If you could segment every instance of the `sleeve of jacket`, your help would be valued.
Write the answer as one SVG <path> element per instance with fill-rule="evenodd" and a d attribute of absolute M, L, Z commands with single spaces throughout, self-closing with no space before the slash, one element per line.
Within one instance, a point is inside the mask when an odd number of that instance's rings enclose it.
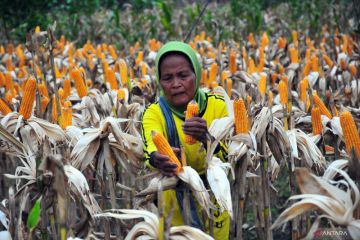
<path fill-rule="evenodd" d="M 151 131 L 154 131 L 159 132 L 165 135 L 165 133 L 161 123 L 161 111 L 158 111 L 155 104 L 152 104 L 145 110 L 143 114 L 141 123 L 142 131 L 142 137 L 144 145 L 144 155 L 146 164 L 148 168 L 154 169 L 154 168 L 150 163 L 150 157 L 153 152 L 157 151 L 157 149 L 153 141 L 152 140 Z"/>

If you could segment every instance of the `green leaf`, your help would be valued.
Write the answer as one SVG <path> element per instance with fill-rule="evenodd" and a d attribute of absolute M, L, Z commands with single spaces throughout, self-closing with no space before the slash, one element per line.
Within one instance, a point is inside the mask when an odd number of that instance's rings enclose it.
<path fill-rule="evenodd" d="M 35 203 L 29 214 L 27 221 L 27 226 L 30 230 L 31 231 L 37 226 L 40 219 L 41 201 L 41 196 Z"/>

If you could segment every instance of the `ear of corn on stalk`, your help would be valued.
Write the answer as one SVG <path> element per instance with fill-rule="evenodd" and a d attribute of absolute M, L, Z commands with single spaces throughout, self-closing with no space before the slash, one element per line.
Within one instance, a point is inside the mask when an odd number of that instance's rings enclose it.
<path fill-rule="evenodd" d="M 244 134 L 248 132 L 249 128 L 248 127 L 248 121 L 247 112 L 245 106 L 245 104 L 242 98 L 241 98 L 234 100 L 233 106 L 234 110 L 234 116 L 235 130 L 236 134 L 240 134 L 240 133 Z"/>
<path fill-rule="evenodd" d="M 340 122 L 343 132 L 346 147 L 346 151 L 350 154 L 352 150 L 353 148 L 358 158 L 360 158 L 360 139 L 358 131 L 354 120 L 351 114 L 351 113 L 346 111 L 340 114 Z"/>
<path fill-rule="evenodd" d="M 32 77 L 30 77 L 27 82 L 25 86 L 24 95 L 22 99 L 19 111 L 20 114 L 23 115 L 24 119 L 26 120 L 30 118 L 32 114 L 34 101 L 35 101 L 36 91 L 36 80 Z"/>

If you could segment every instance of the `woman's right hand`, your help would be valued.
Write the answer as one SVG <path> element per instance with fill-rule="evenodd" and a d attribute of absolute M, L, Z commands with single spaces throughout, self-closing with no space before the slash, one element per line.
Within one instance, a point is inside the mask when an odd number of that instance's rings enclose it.
<path fill-rule="evenodd" d="M 166 176 L 174 176 L 176 172 L 177 166 L 176 164 L 170 162 L 169 160 L 170 160 L 168 156 L 166 155 L 161 154 L 157 151 L 156 151 L 152 153 L 150 157 L 150 164 L 157 168 L 160 172 Z M 172 148 L 177 156 L 177 152 L 181 151 L 180 150 L 176 148 Z"/>

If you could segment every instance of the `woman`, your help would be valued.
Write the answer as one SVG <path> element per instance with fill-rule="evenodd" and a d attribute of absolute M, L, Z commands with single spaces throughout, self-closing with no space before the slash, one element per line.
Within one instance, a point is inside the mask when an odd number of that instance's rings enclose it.
<path fill-rule="evenodd" d="M 202 145 L 206 146 L 206 135 L 208 132 L 208 128 L 213 120 L 227 116 L 225 102 L 218 96 L 211 94 L 207 94 L 198 88 L 201 78 L 201 67 L 196 55 L 192 48 L 187 44 L 180 42 L 174 41 L 166 44 L 160 49 L 155 60 L 156 74 L 156 79 L 157 83 L 160 88 L 160 96 L 159 101 L 152 104 L 144 111 L 142 122 L 144 149 L 147 165 L 151 168 L 156 168 L 165 175 L 170 176 L 174 175 L 176 169 L 176 165 L 169 162 L 169 158 L 157 152 L 156 147 L 152 141 L 151 132 L 153 130 L 160 132 L 167 138 L 171 146 L 178 150 L 180 144 L 184 147 L 187 164 L 196 170 L 200 176 L 204 176 L 205 172 L 205 159 L 206 151 Z M 183 225 L 182 191 L 178 188 L 174 190 L 164 191 L 163 195 L 165 216 L 169 213 L 172 207 L 172 203 L 176 202 L 172 221 L 172 225 Z M 230 218 L 227 212 L 219 213 L 219 211 L 215 211 L 214 216 L 214 233 L 215 239 L 228 239 Z M 197 213 L 195 209 L 200 207 L 194 204 L 195 199 L 191 199 L 190 204 L 192 208 L 190 221 L 192 226 L 205 230 L 208 229 Z M 199 106 L 199 116 L 193 117 L 185 121 L 184 111 L 191 100 L 195 100 Z M 217 156 L 224 160 L 226 157 L 226 150 L 221 143 L 216 150 Z M 190 135 L 197 139 L 197 143 L 190 145 L 185 143 L 184 139 L 185 134 Z"/>

